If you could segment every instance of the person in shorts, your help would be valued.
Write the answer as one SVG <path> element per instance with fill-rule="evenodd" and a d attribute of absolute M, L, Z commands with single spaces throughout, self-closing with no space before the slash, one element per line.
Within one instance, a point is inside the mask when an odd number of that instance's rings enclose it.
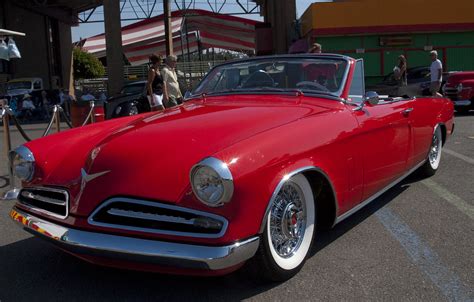
<path fill-rule="evenodd" d="M 159 68 L 163 61 L 161 55 L 152 54 L 149 59 L 150 61 L 150 65 L 148 73 L 147 90 L 147 96 L 150 106 L 151 111 L 156 111 L 164 109 L 163 102 L 163 87 L 164 83 Z"/>
<path fill-rule="evenodd" d="M 441 61 L 438 58 L 438 54 L 436 50 L 434 50 L 430 52 L 430 54 L 432 62 L 430 69 L 431 76 L 430 91 L 433 97 L 441 97 L 443 96 L 439 93 L 440 87 L 441 89 L 442 77 L 442 69 L 443 69 Z"/>

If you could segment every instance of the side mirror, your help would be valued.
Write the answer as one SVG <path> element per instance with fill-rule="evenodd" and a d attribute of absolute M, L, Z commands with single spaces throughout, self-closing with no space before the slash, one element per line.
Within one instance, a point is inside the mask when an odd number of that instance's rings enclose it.
<path fill-rule="evenodd" d="M 372 91 L 367 91 L 364 97 L 364 103 L 371 105 L 377 105 L 379 102 L 379 96 L 376 92 Z"/>

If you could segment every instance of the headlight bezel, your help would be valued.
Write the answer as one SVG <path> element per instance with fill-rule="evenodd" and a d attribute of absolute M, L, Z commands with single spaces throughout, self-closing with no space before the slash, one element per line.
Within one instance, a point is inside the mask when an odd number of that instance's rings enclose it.
<path fill-rule="evenodd" d="M 21 181 L 30 182 L 33 178 L 35 174 L 35 159 L 33 154 L 30 149 L 22 145 L 10 152 L 9 156 L 10 160 L 10 163 L 14 176 L 21 180 Z M 17 168 L 20 164 L 24 165 L 28 165 L 28 174 L 19 175 Z"/>
<path fill-rule="evenodd" d="M 456 88 L 459 94 L 460 93 L 461 93 L 463 89 L 463 84 L 461 83 L 457 85 Z"/>
<path fill-rule="evenodd" d="M 227 164 L 220 160 L 216 158 L 212 157 L 207 157 L 201 161 L 197 164 L 193 166 L 190 172 L 190 181 L 192 190 L 197 199 L 204 204 L 210 207 L 220 207 L 230 202 L 232 198 L 234 190 L 234 186 L 233 177 L 229 169 Z M 197 173 L 203 169 L 210 169 L 218 176 L 220 181 L 222 185 L 223 191 L 217 201 L 206 200 L 202 194 L 200 194 L 199 189 L 195 187 L 195 177 L 197 177 Z"/>

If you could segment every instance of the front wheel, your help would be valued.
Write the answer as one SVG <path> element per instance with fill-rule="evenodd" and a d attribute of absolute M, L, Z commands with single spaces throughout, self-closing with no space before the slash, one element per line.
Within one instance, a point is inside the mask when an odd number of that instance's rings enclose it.
<path fill-rule="evenodd" d="M 135 115 L 139 114 L 139 111 L 136 105 L 134 104 L 132 104 L 129 108 L 127 114 L 129 116 Z"/>
<path fill-rule="evenodd" d="M 437 171 L 440 163 L 442 150 L 442 143 L 443 145 L 441 126 L 437 125 L 433 135 L 431 144 L 427 159 L 423 166 L 420 167 L 420 172 L 421 176 L 428 177 L 433 176 Z"/>
<path fill-rule="evenodd" d="M 266 280 L 275 281 L 283 281 L 288 279 L 295 275 L 303 266 L 313 241 L 316 219 L 315 207 L 313 193 L 310 185 L 307 179 L 302 175 L 297 175 L 290 178 L 281 188 L 273 201 L 270 211 L 266 220 L 266 225 L 260 247 L 254 259 L 254 263 L 259 271 L 255 272 Z"/>

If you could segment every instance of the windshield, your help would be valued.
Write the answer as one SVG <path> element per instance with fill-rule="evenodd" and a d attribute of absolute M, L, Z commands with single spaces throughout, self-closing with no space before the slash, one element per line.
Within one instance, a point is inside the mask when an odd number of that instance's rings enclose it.
<path fill-rule="evenodd" d="M 12 82 L 7 84 L 7 90 L 27 89 L 31 89 L 32 83 L 28 81 L 24 81 L 26 82 Z"/>
<path fill-rule="evenodd" d="M 283 58 L 277 57 L 258 60 L 243 61 L 218 66 L 212 70 L 208 76 L 203 80 L 193 93 L 195 95 L 204 93 L 209 94 L 230 92 L 259 91 L 267 91 L 290 92 L 299 90 L 305 93 L 324 94 L 328 94 L 336 96 L 340 96 L 345 80 L 348 64 L 347 60 L 336 58 Z"/>
<path fill-rule="evenodd" d="M 138 94 L 143 92 L 145 88 L 145 83 L 140 83 L 138 84 L 132 84 L 124 86 L 121 91 L 121 94 Z"/>

